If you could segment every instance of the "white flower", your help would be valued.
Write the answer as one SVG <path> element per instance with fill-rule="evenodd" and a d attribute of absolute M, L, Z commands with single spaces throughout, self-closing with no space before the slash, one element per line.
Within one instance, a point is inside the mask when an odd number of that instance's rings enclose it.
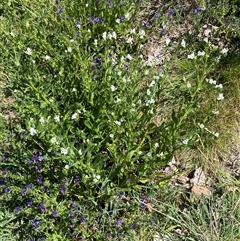
<path fill-rule="evenodd" d="M 71 119 L 76 119 L 78 117 L 78 113 L 74 113 L 71 117 Z"/>
<path fill-rule="evenodd" d="M 25 53 L 28 55 L 32 55 L 32 51 L 31 48 L 28 47 Z"/>
<path fill-rule="evenodd" d="M 218 138 L 219 137 L 219 133 L 217 131 L 216 133 L 215 131 L 214 136 Z"/>
<path fill-rule="evenodd" d="M 198 51 L 197 55 L 200 56 L 204 56 L 205 54 L 205 52 L 203 51 Z"/>
<path fill-rule="evenodd" d="M 42 116 L 39 120 L 42 125 L 45 121 L 45 120 Z"/>
<path fill-rule="evenodd" d="M 224 98 L 224 97 L 223 93 L 219 93 L 219 96 L 218 94 L 217 100 L 223 100 Z"/>
<path fill-rule="evenodd" d="M 65 165 L 65 169 L 68 170 L 70 169 L 70 166 L 69 165 Z"/>
<path fill-rule="evenodd" d="M 199 122 L 199 127 L 202 129 L 205 127 L 204 124 L 200 124 Z"/>
<path fill-rule="evenodd" d="M 112 138 L 115 136 L 112 134 L 109 135 L 111 139 Z"/>
<path fill-rule="evenodd" d="M 120 103 L 121 101 L 121 99 L 117 97 L 115 101 L 115 103 Z"/>
<path fill-rule="evenodd" d="M 189 139 L 185 139 L 184 141 L 183 139 L 183 144 L 187 145 L 189 141 Z"/>
<path fill-rule="evenodd" d="M 131 29 L 130 32 L 131 34 L 135 34 L 136 32 L 135 28 Z"/>
<path fill-rule="evenodd" d="M 145 32 L 142 28 L 140 31 L 139 29 L 139 35 L 141 39 L 145 36 Z"/>
<path fill-rule="evenodd" d="M 227 48 L 223 48 L 221 51 L 222 54 L 224 54 L 228 52 L 228 49 Z"/>
<path fill-rule="evenodd" d="M 152 98 L 147 102 L 150 104 L 154 104 L 155 102 L 156 101 Z"/>
<path fill-rule="evenodd" d="M 150 84 L 149 87 L 151 87 L 155 85 L 157 83 L 153 80 Z"/>
<path fill-rule="evenodd" d="M 130 60 L 132 60 L 132 58 L 130 54 L 127 54 L 126 58 Z"/>
<path fill-rule="evenodd" d="M 120 19 L 118 19 L 120 18 L 116 19 L 116 23 L 120 24 L 118 23 L 120 23 Z"/>
<path fill-rule="evenodd" d="M 212 79 L 210 79 L 209 82 L 211 84 L 216 85 L 216 81 Z"/>
<path fill-rule="evenodd" d="M 221 84 L 219 84 L 215 86 L 215 88 L 219 88 L 222 89 L 223 87 L 223 85 Z"/>
<path fill-rule="evenodd" d="M 95 183 L 99 181 L 101 177 L 100 175 L 93 175 L 93 180 Z"/>
<path fill-rule="evenodd" d="M 102 35 L 103 39 L 106 40 L 107 34 L 105 31 Z"/>
<path fill-rule="evenodd" d="M 193 53 L 192 53 L 186 57 L 189 59 L 194 59 L 195 57 L 194 51 Z"/>
<path fill-rule="evenodd" d="M 94 45 L 97 46 L 98 44 L 98 40 L 96 38 L 94 41 Z"/>
<path fill-rule="evenodd" d="M 70 52 L 68 53 L 72 52 L 72 48 L 70 47 L 68 47 L 67 50 L 67 52 Z"/>
<path fill-rule="evenodd" d="M 71 39 L 70 42 L 74 42 L 74 39 Z"/>
<path fill-rule="evenodd" d="M 219 111 L 217 110 L 213 110 L 212 113 L 216 115 L 220 114 L 219 113 Z"/>
<path fill-rule="evenodd" d="M 46 55 L 45 58 L 47 60 L 49 60 L 51 57 L 48 55 Z"/>
<path fill-rule="evenodd" d="M 33 136 L 37 134 L 37 131 L 33 128 L 31 126 L 30 131 L 30 135 Z"/>
<path fill-rule="evenodd" d="M 56 122 L 60 122 L 60 118 L 57 114 L 54 118 L 54 119 Z"/>
<path fill-rule="evenodd" d="M 81 149 L 80 148 L 78 152 L 80 156 L 83 154 Z"/>
<path fill-rule="evenodd" d="M 153 156 L 152 155 L 152 152 L 148 152 L 147 155 L 149 157 Z"/>
<path fill-rule="evenodd" d="M 51 141 L 51 143 L 55 144 L 59 144 L 56 138 L 57 137 L 52 137 L 50 141 Z"/>
<path fill-rule="evenodd" d="M 10 35 L 13 37 L 15 37 L 15 34 L 12 32 L 10 32 Z"/>
<path fill-rule="evenodd" d="M 128 20 L 130 16 L 130 14 L 128 13 L 126 13 L 125 16 L 126 19 Z"/>
<path fill-rule="evenodd" d="M 168 37 L 165 41 L 167 46 L 168 46 L 171 41 L 170 37 L 169 39 Z"/>
<path fill-rule="evenodd" d="M 138 151 L 138 155 L 142 155 L 143 152 L 142 151 Z"/>
<path fill-rule="evenodd" d="M 147 90 L 147 95 L 150 95 L 151 93 L 151 92 L 148 88 Z"/>
<path fill-rule="evenodd" d="M 121 122 L 119 121 L 114 121 L 115 123 L 116 124 L 120 126 L 121 124 Z"/>
<path fill-rule="evenodd" d="M 129 37 L 126 42 L 127 43 L 132 44 L 133 42 L 133 38 L 131 37 Z"/>
<path fill-rule="evenodd" d="M 159 147 L 159 145 L 160 144 L 156 143 L 154 145 L 155 148 Z"/>
<path fill-rule="evenodd" d="M 114 92 L 117 88 L 113 85 L 111 85 L 111 91 Z"/>
<path fill-rule="evenodd" d="M 184 49 L 186 47 L 186 43 L 184 39 L 182 39 L 181 44 L 181 45 Z"/>
<path fill-rule="evenodd" d="M 187 87 L 190 88 L 191 88 L 191 83 L 189 82 L 187 82 Z"/>
<path fill-rule="evenodd" d="M 78 89 L 74 88 L 73 87 L 72 92 L 76 92 L 77 90 Z"/>
<path fill-rule="evenodd" d="M 208 43 L 208 38 L 206 37 L 202 40 L 207 43 Z"/>
<path fill-rule="evenodd" d="M 114 30 L 111 34 L 112 38 L 116 39 L 117 37 L 116 32 Z"/>
<path fill-rule="evenodd" d="M 61 154 L 67 155 L 68 153 L 68 148 L 61 148 Z"/>

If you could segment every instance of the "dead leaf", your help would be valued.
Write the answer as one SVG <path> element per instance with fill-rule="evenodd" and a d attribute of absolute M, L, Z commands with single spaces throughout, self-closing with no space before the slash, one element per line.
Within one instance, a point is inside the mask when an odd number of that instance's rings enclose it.
<path fill-rule="evenodd" d="M 149 212 L 151 213 L 152 211 L 152 204 L 151 203 L 147 203 L 146 206 Z"/>
<path fill-rule="evenodd" d="M 175 180 L 179 183 L 182 184 L 183 184 L 187 183 L 189 179 L 186 175 L 183 175 L 179 177 Z"/>
<path fill-rule="evenodd" d="M 201 195 L 210 196 L 211 196 L 212 192 L 206 187 L 195 185 L 194 185 L 191 190 L 196 197 L 200 197 Z"/>
<path fill-rule="evenodd" d="M 206 180 L 206 178 L 204 173 L 201 167 L 200 167 L 196 169 L 194 173 L 194 177 L 190 180 L 190 182 L 192 185 L 203 186 L 205 184 Z"/>

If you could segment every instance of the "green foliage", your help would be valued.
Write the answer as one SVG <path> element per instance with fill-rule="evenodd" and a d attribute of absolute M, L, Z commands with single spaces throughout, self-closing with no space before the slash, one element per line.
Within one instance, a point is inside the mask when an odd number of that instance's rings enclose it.
<path fill-rule="evenodd" d="M 173 53 L 170 60 L 164 60 L 161 69 L 153 63 L 147 64 L 143 59 L 143 45 L 148 41 L 150 33 L 144 24 L 139 21 L 140 14 L 145 5 L 135 1 L 124 2 L 117 0 L 109 2 L 85 1 L 35 1 L 21 1 L 5 1 L 1 6 L 1 75 L 8 80 L 7 87 L 15 100 L 13 106 L 18 118 L 15 124 L 10 123 L 7 132 L 3 132 L 3 138 L 8 147 L 2 150 L 0 189 L 0 198 L 4 208 L 15 214 L 10 224 L 3 222 L 4 228 L 15 223 L 12 229 L 23 240 L 33 238 L 41 241 L 43 236 L 48 240 L 71 240 L 77 237 L 92 240 L 105 240 L 108 232 L 112 238 L 118 232 L 131 238 L 128 228 L 133 219 L 122 215 L 128 204 L 118 197 L 119 190 L 128 192 L 137 190 L 140 180 L 151 180 L 158 169 L 167 165 L 176 150 L 196 147 L 199 142 L 199 136 L 205 134 L 217 139 L 219 133 L 205 127 L 209 122 L 209 112 L 200 116 L 203 93 L 211 96 L 212 104 L 209 109 L 213 110 L 224 97 L 219 83 L 206 81 L 214 67 L 227 52 L 226 48 L 220 49 L 203 39 L 195 39 L 197 32 L 184 36 L 180 42 L 171 43 L 168 47 Z M 156 25 L 160 22 L 173 19 L 169 9 L 173 6 L 174 0 L 162 9 L 165 15 L 152 23 Z M 196 24 L 194 29 L 206 19 L 204 13 L 196 14 L 194 9 L 193 20 Z M 139 210 L 138 205 L 133 202 L 134 210 Z M 179 13 L 177 23 L 182 19 Z M 111 230 L 117 230 L 114 235 Z"/>

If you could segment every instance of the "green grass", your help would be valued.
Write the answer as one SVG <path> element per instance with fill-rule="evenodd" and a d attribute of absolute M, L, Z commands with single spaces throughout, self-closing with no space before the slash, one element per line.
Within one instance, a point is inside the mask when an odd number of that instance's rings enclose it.
<path fill-rule="evenodd" d="M 239 18 L 231 18 L 236 14 L 234 2 L 230 5 L 214 2 L 204 11 L 204 2 L 183 6 L 175 1 L 163 1 L 164 6 L 158 6 L 150 1 L 91 1 L 33 1 L 23 0 L 17 1 L 4 1 L 0 5 L 0 41 L 1 115 L 0 208 L 0 240 L 152 240 L 155 234 L 168 236 L 170 240 L 239 240 L 239 184 L 237 179 L 214 169 L 211 164 L 216 156 L 221 156 L 229 149 L 232 127 L 237 116 L 239 97 L 239 58 L 235 53 L 237 46 L 233 41 L 239 37 Z M 185 172 L 183 167 L 187 166 L 187 173 L 203 163 L 206 173 L 215 173 L 212 179 L 217 181 L 211 186 L 214 195 L 196 200 L 189 189 L 176 188 L 169 182 L 171 178 Z M 175 156 L 177 161 L 178 170 L 166 177 L 164 170 Z M 163 64 L 145 63 L 155 54 L 164 54 Z M 229 186 L 219 180 L 222 175 L 236 188 L 229 192 Z M 207 39 L 203 32 L 207 27 L 211 33 Z M 160 46 L 163 52 L 157 53 L 153 46 Z"/>

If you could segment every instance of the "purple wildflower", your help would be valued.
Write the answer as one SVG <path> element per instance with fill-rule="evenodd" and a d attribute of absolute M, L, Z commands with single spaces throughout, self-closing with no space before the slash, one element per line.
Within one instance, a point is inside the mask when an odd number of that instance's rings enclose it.
<path fill-rule="evenodd" d="M 58 213 L 56 209 L 53 209 L 52 213 L 53 217 L 57 217 L 58 215 Z"/>
<path fill-rule="evenodd" d="M 46 192 L 48 191 L 48 186 L 44 185 L 43 187 L 43 191 Z"/>
<path fill-rule="evenodd" d="M 42 167 L 41 166 L 37 166 L 36 169 L 37 172 L 40 173 L 42 169 Z"/>
<path fill-rule="evenodd" d="M 85 224 L 86 223 L 86 219 L 83 215 L 81 219 L 81 224 Z"/>
<path fill-rule="evenodd" d="M 40 152 L 38 151 L 33 153 L 33 158 L 36 162 L 37 163 L 41 162 L 40 161 Z"/>
<path fill-rule="evenodd" d="M 79 177 L 75 177 L 74 180 L 74 184 L 80 183 L 78 182 L 80 181 Z"/>
<path fill-rule="evenodd" d="M 73 217 L 74 219 L 74 213 L 70 211 L 68 216 L 72 219 Z"/>
<path fill-rule="evenodd" d="M 5 168 L 2 172 L 2 175 L 6 175 L 7 171 Z"/>
<path fill-rule="evenodd" d="M 64 6 L 63 4 L 60 9 L 59 7 L 58 11 L 57 9 L 57 14 L 61 14 L 63 12 Z"/>
<path fill-rule="evenodd" d="M 121 219 L 120 218 L 117 222 L 118 225 L 121 226 L 122 226 L 123 223 Z"/>
<path fill-rule="evenodd" d="M 33 185 L 32 184 L 31 182 L 30 184 L 28 184 L 26 185 L 26 189 L 31 189 Z"/>
<path fill-rule="evenodd" d="M 74 225 L 73 221 L 70 221 L 69 223 L 69 227 L 72 228 L 74 227 Z"/>
<path fill-rule="evenodd" d="M 67 188 L 64 186 L 60 189 L 60 193 L 64 195 L 66 192 Z"/>
<path fill-rule="evenodd" d="M 6 187 L 5 189 L 5 193 L 9 193 L 11 189 L 10 187 Z"/>
<path fill-rule="evenodd" d="M 120 19 L 121 22 L 124 22 L 125 18 L 123 15 Z"/>
<path fill-rule="evenodd" d="M 28 207 L 32 206 L 32 200 L 30 199 L 28 199 L 26 203 Z"/>
<path fill-rule="evenodd" d="M 43 202 L 40 204 L 40 210 L 42 213 L 46 211 L 46 208 Z"/>
<path fill-rule="evenodd" d="M 4 185 L 5 183 L 5 179 L 1 178 L 0 181 L 0 185 Z"/>
<path fill-rule="evenodd" d="M 44 178 L 42 177 L 37 177 L 37 183 L 42 184 L 44 180 Z"/>
<path fill-rule="evenodd" d="M 171 9 L 169 9 L 167 13 L 169 14 L 167 15 L 171 15 L 170 16 L 174 14 L 174 11 Z"/>
<path fill-rule="evenodd" d="M 24 196 L 26 195 L 26 189 L 24 187 L 21 191 L 21 195 Z"/>
<path fill-rule="evenodd" d="M 17 213 L 20 212 L 22 208 L 18 206 L 15 208 L 15 212 Z"/>
<path fill-rule="evenodd" d="M 193 9 L 192 13 L 195 14 L 199 13 L 201 10 L 200 8 L 196 8 L 194 9 Z"/>
<path fill-rule="evenodd" d="M 50 166 L 51 171 L 56 172 L 56 167 L 54 166 Z"/>
<path fill-rule="evenodd" d="M 72 203 L 71 206 L 72 209 L 76 209 L 77 207 L 76 203 Z"/>
<path fill-rule="evenodd" d="M 34 218 L 33 223 L 33 228 L 36 229 L 40 226 L 39 220 L 36 218 Z"/>
<path fill-rule="evenodd" d="M 29 166 L 30 165 L 34 164 L 34 160 L 32 159 L 31 158 L 28 162 Z"/>

